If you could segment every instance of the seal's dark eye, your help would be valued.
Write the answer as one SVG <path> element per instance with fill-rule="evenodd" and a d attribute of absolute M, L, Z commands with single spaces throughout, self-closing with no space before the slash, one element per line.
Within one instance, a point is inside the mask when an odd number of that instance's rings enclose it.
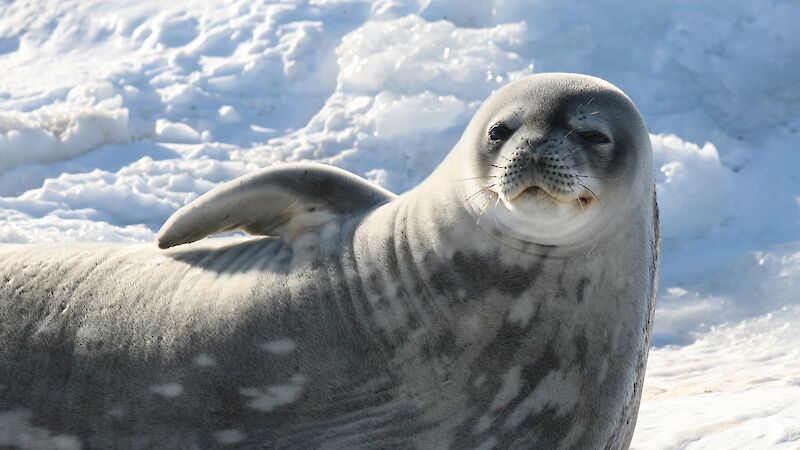
<path fill-rule="evenodd" d="M 601 132 L 597 131 L 587 131 L 579 133 L 582 138 L 594 144 L 607 144 L 611 142 L 611 140 L 608 136 Z"/>
<path fill-rule="evenodd" d="M 489 131 L 489 138 L 493 141 L 498 141 L 505 140 L 511 135 L 511 131 L 506 125 L 502 124 L 497 124 L 492 127 Z"/>

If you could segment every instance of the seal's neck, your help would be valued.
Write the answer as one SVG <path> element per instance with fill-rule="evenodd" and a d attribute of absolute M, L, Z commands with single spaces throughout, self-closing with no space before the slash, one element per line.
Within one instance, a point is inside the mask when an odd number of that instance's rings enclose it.
<path fill-rule="evenodd" d="M 467 316 L 476 318 L 477 329 L 496 329 L 483 326 L 485 314 L 506 318 L 521 297 L 523 304 L 536 306 L 560 296 L 565 275 L 578 285 L 581 278 L 592 279 L 594 272 L 619 273 L 608 280 L 626 280 L 626 275 L 646 269 L 652 224 L 640 215 L 593 245 L 570 249 L 542 247 L 533 252 L 518 248 L 488 234 L 436 184 L 427 180 L 413 190 L 371 212 L 354 228 L 352 258 L 345 258 L 355 263 L 355 275 L 365 301 L 359 303 L 369 314 L 385 335 L 401 343 L 412 330 L 426 330 L 431 333 L 458 326 L 453 322 Z M 625 287 L 616 286 L 607 288 L 621 293 Z M 608 267 L 608 261 L 616 262 Z"/>

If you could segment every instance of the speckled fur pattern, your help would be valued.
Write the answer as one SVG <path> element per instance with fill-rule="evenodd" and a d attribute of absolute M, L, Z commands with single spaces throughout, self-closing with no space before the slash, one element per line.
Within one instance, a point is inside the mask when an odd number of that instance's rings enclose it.
<path fill-rule="evenodd" d="M 161 251 L 150 245 L 0 245 L 0 445 L 24 448 L 272 448 L 276 449 L 339 448 L 621 449 L 629 445 L 636 419 L 648 350 L 658 272 L 658 220 L 651 174 L 631 180 L 615 222 L 580 245 L 515 244 L 489 223 L 478 223 L 453 180 L 464 176 L 458 162 L 469 158 L 470 142 L 484 135 L 488 120 L 479 113 L 447 160 L 422 185 L 398 198 L 360 212 L 343 215 L 288 242 L 271 237 L 206 241 Z M 649 146 L 633 150 L 646 153 L 635 168 L 649 171 Z M 648 138 L 642 124 L 636 139 Z M 617 207 L 609 194 L 606 209 Z"/>

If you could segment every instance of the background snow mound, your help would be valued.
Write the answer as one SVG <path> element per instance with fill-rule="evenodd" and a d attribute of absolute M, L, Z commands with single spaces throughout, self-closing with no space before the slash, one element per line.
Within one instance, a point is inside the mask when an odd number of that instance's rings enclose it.
<path fill-rule="evenodd" d="M 675 135 L 651 135 L 654 162 L 656 169 L 656 180 L 661 219 L 663 226 L 663 236 L 665 240 L 696 238 L 711 232 L 726 219 L 730 208 L 731 186 L 732 181 L 730 172 L 721 165 L 717 151 L 713 144 L 707 142 L 701 147 L 689 142 L 685 142 Z"/>
<path fill-rule="evenodd" d="M 365 95 L 388 91 L 404 94 L 418 93 L 423 89 L 441 95 L 454 95 L 466 100 L 483 100 L 493 90 L 511 80 L 532 72 L 532 65 L 525 63 L 515 51 L 525 33 L 525 27 L 520 24 L 509 24 L 478 30 L 458 28 L 448 21 L 428 22 L 417 16 L 408 16 L 396 20 L 372 22 L 345 36 L 337 50 L 339 68 L 338 89 L 348 93 Z"/>
<path fill-rule="evenodd" d="M 48 163 L 77 156 L 106 144 L 129 142 L 130 137 L 127 130 L 128 112 L 124 109 L 108 109 L 97 107 L 68 105 L 61 104 L 41 108 L 31 113 L 16 111 L 0 111 L 0 173 L 23 164 L 40 163 Z"/>

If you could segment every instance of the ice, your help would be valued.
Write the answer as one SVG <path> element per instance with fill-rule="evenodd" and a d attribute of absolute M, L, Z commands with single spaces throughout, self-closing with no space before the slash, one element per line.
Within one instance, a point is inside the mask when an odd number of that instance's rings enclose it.
<path fill-rule="evenodd" d="M 278 162 L 306 160 L 337 164 L 400 194 L 420 182 L 449 151 L 484 98 L 508 81 L 534 72 L 575 71 L 601 76 L 621 87 L 635 101 L 650 128 L 663 231 L 662 273 L 652 350 L 634 448 L 797 448 L 800 443 L 800 372 L 797 368 L 800 314 L 800 35 L 800 4 L 775 0 L 718 2 L 601 0 L 593 3 L 511 0 L 468 2 L 449 0 L 322 0 L 273 3 L 213 0 L 171 4 L 153 0 L 126 3 L 95 0 L 73 3 L 44 0 L 37 2 L 6 2 L 0 11 L 0 242 L 152 241 L 156 230 L 174 210 L 224 181 Z"/>

